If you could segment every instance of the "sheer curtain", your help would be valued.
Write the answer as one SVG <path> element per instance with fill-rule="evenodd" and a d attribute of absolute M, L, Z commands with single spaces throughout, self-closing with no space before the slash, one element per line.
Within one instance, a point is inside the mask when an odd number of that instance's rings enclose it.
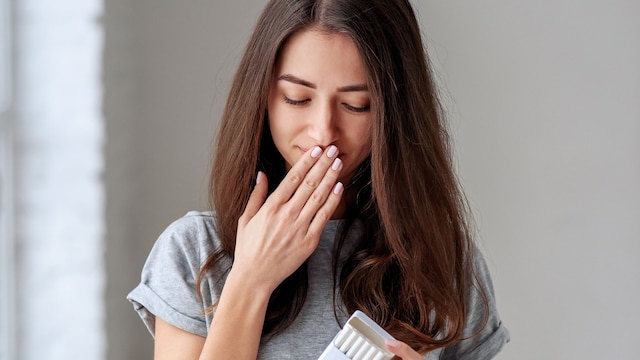
<path fill-rule="evenodd" d="M 12 153 L 5 151 L 5 164 L 10 164 L 12 184 L 12 233 L 3 237 L 3 242 L 11 252 L 15 276 L 13 284 L 3 296 L 14 300 L 16 317 L 4 327 L 10 326 L 14 352 L 5 356 L 17 359 L 104 359 L 106 342 L 104 332 L 104 287 L 103 242 L 104 204 L 102 178 L 103 164 L 103 129 L 101 71 L 103 32 L 100 20 L 103 5 L 101 0 L 69 1 L 22 0 L 13 2 L 14 53 L 15 63 L 12 73 L 15 86 L 8 127 L 3 127 L 3 141 L 8 134 L 13 138 Z"/>

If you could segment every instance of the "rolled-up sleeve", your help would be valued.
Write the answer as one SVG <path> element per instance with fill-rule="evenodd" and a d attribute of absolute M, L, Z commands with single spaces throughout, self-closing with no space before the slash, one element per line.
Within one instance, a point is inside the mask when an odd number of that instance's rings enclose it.
<path fill-rule="evenodd" d="M 159 317 L 168 323 L 181 329 L 200 336 L 206 337 L 207 327 L 203 304 L 197 295 L 195 284 L 201 264 L 199 250 L 196 244 L 198 237 L 198 228 L 191 217 L 183 217 L 172 224 L 163 232 L 154 245 L 144 265 L 141 276 L 141 282 L 128 294 L 127 298 L 132 304 L 152 335 L 155 336 L 155 318 Z"/>

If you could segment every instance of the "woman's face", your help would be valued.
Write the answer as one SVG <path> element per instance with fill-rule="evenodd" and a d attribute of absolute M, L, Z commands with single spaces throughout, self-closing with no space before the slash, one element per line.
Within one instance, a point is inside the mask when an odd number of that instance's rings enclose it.
<path fill-rule="evenodd" d="M 371 122 L 370 99 L 364 65 L 354 42 L 346 35 L 335 33 L 330 34 L 314 30 L 306 30 L 292 36 L 287 42 L 282 50 L 270 88 L 268 103 L 269 124 L 274 143 L 285 161 L 287 171 L 309 149 L 317 145 L 323 148 L 333 144 L 337 147 L 344 166 L 339 180 L 347 185 L 358 167 L 371 152 Z"/>

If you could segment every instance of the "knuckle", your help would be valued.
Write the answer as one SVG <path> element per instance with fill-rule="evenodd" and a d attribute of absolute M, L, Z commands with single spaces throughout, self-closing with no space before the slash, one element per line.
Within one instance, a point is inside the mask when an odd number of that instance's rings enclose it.
<path fill-rule="evenodd" d="M 276 211 L 277 208 L 276 205 L 274 205 L 273 201 L 269 201 L 269 199 L 267 199 L 267 200 L 263 205 L 261 208 L 262 212 L 263 210 L 265 214 L 269 215 L 273 215 Z"/>
<path fill-rule="evenodd" d="M 313 189 L 317 187 L 318 186 L 318 182 L 314 179 L 310 177 L 307 177 L 304 182 L 306 186 Z"/>
<path fill-rule="evenodd" d="M 296 172 L 292 173 L 289 179 L 290 182 L 295 185 L 299 184 L 301 182 L 301 178 L 302 178 L 300 174 Z"/>
<path fill-rule="evenodd" d="M 303 241 L 303 245 L 309 250 L 313 251 L 317 245 L 317 244 L 319 240 L 319 236 L 314 232 L 308 232 L 305 237 L 304 235 Z"/>
<path fill-rule="evenodd" d="M 282 214 L 286 220 L 287 219 L 296 218 L 297 216 L 297 212 L 293 207 L 289 206 L 288 206 L 283 209 Z"/>
<path fill-rule="evenodd" d="M 330 216 L 328 212 L 325 210 L 319 210 L 316 214 L 314 218 L 322 223 L 324 223 L 328 221 Z"/>
<path fill-rule="evenodd" d="M 321 193 L 320 193 L 316 191 L 311 195 L 310 200 L 313 204 L 319 205 L 323 203 L 324 202 L 324 198 Z"/>

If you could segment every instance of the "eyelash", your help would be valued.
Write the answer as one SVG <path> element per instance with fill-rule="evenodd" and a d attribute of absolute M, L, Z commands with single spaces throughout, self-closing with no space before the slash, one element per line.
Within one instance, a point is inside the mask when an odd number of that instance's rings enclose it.
<path fill-rule="evenodd" d="M 368 105 L 364 107 L 355 107 L 345 103 L 343 103 L 343 104 L 347 110 L 358 113 L 368 112 L 370 109 L 370 105 Z M 310 100 L 309 99 L 301 100 L 297 100 L 291 99 L 287 97 L 283 97 L 283 101 L 288 104 L 295 106 L 299 106 L 307 104 Z"/>
<path fill-rule="evenodd" d="M 347 109 L 354 112 L 361 113 L 368 112 L 370 109 L 370 105 L 369 105 L 362 107 L 356 107 L 346 104 L 344 104 Z"/>
<path fill-rule="evenodd" d="M 291 99 L 287 97 L 283 97 L 283 101 L 288 104 L 296 106 L 304 105 L 308 103 L 310 100 L 307 99 L 303 100 L 297 100 Z"/>

